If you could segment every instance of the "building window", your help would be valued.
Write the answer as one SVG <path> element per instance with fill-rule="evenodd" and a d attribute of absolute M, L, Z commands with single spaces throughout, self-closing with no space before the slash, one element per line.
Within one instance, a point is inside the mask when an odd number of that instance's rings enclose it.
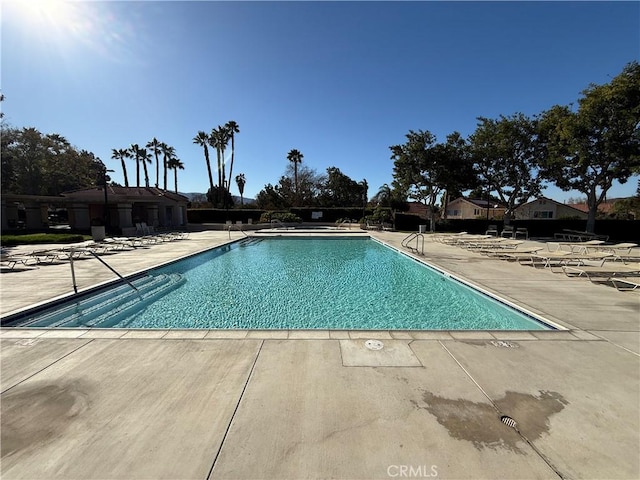
<path fill-rule="evenodd" d="M 546 219 L 552 219 L 553 217 L 553 211 L 535 211 L 533 217 L 533 218 Z"/>
<path fill-rule="evenodd" d="M 479 209 L 474 209 L 474 214 L 473 212 L 474 216 L 482 215 L 481 214 L 481 210 Z"/>
<path fill-rule="evenodd" d="M 447 216 L 459 216 L 459 211 L 457 210 L 447 210 Z"/>

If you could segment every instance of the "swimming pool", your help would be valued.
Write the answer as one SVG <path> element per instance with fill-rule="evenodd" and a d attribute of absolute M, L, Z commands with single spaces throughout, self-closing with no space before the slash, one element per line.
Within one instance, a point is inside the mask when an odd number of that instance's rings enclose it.
<path fill-rule="evenodd" d="M 538 320 L 509 306 L 370 238 L 324 237 L 283 237 L 273 238 L 252 238 L 207 251 L 137 276 L 131 280 L 137 291 L 125 284 L 102 290 L 50 309 L 10 319 L 4 325 L 27 327 L 161 328 L 261 329 L 438 330 L 533 330 L 550 328 Z"/>

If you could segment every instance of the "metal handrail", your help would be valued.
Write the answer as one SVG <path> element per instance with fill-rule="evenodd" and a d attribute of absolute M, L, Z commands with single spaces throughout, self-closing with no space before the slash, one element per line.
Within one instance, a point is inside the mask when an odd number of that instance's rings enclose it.
<path fill-rule="evenodd" d="M 246 237 L 249 238 L 250 236 L 243 230 L 238 225 L 230 224 L 227 226 L 229 238 L 230 240 L 231 238 L 230 234 L 232 227 L 234 227 L 239 231 Z"/>
<path fill-rule="evenodd" d="M 402 240 L 401 244 L 402 246 L 422 255 L 424 255 L 424 235 L 421 233 L 417 233 L 413 232 Z M 409 244 L 415 239 L 416 243 L 416 248 L 413 247 Z M 420 244 L 420 240 L 423 242 Z"/>
<path fill-rule="evenodd" d="M 92 255 L 111 271 L 117 275 L 121 280 L 129 285 L 133 290 L 137 292 L 139 297 L 142 299 L 138 290 L 131 282 L 120 274 L 114 268 L 107 264 L 104 260 L 99 257 L 97 253 L 91 250 L 82 250 Z M 74 264 L 73 259 L 74 253 L 77 251 L 73 248 L 69 248 L 69 257 L 74 291 L 77 295 L 78 291 L 76 280 Z"/>

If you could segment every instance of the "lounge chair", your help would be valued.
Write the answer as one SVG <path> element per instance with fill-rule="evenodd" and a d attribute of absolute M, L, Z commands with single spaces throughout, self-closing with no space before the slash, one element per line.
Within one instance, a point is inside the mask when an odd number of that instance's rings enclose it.
<path fill-rule="evenodd" d="M 573 264 L 576 265 L 583 265 L 589 261 L 601 261 L 602 265 L 606 259 L 613 257 L 613 254 L 605 252 L 599 253 L 580 253 L 565 251 L 558 251 L 554 252 L 536 253 L 531 255 L 531 262 L 532 266 L 542 265 L 545 268 L 549 268 L 552 272 L 554 267 L 560 267 Z"/>
<path fill-rule="evenodd" d="M 562 268 L 565 274 L 570 277 L 585 277 L 594 283 L 599 283 L 603 281 L 607 281 L 614 277 L 640 277 L 640 263 L 633 265 L 619 264 L 621 263 L 608 261 L 599 266 L 586 265 L 578 266 L 564 265 Z"/>
<path fill-rule="evenodd" d="M 622 291 L 631 291 L 635 290 L 640 287 L 640 280 L 626 278 L 612 277 L 610 280 L 613 285 L 617 290 Z"/>
<path fill-rule="evenodd" d="M 30 266 L 29 263 L 30 261 L 34 261 L 35 259 L 31 257 L 20 255 L 14 255 L 7 253 L 0 253 L 0 264 L 4 267 L 12 269 L 19 264 L 21 264 L 24 266 Z M 34 265 L 38 262 L 35 260 Z"/>
<path fill-rule="evenodd" d="M 589 247 L 593 247 L 600 246 L 606 242 L 599 240 L 588 240 L 590 241 L 578 242 L 548 242 L 547 246 L 550 252 L 557 251 L 564 251 L 563 247 L 568 247 L 567 251 L 577 253 L 581 252 L 587 254 Z M 551 245 L 557 245 L 556 251 L 551 249 Z"/>
<path fill-rule="evenodd" d="M 59 260 L 66 260 L 69 258 L 69 254 L 59 249 L 47 249 L 43 250 L 35 250 L 27 255 L 34 258 L 38 264 L 43 263 L 52 263 Z"/>

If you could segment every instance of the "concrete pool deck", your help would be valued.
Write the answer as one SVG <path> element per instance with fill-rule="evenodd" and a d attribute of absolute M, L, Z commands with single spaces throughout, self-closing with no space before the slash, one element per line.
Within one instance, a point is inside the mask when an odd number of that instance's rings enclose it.
<path fill-rule="evenodd" d="M 258 331 L 20 330 L 5 328 L 0 331 L 2 403 L 1 478 L 236 479 L 335 478 L 352 479 L 411 478 L 640 478 L 640 295 L 525 266 L 492 259 L 459 248 L 426 241 L 425 260 L 569 329 L 564 331 L 499 332 L 331 331 Z M 0 309 L 3 314 L 71 292 L 70 265 L 62 264 L 0 274 Z M 126 275 L 228 241 L 228 232 L 193 232 L 188 239 L 105 256 L 105 260 Z M 80 289 L 115 278 L 97 259 L 76 261 L 76 276 Z M 398 247 L 406 233 L 371 232 L 372 236 Z M 375 352 L 364 347 L 366 339 L 381 339 L 385 348 Z M 501 422 L 502 414 L 517 421 L 517 431 Z M 241 232 L 230 232 L 233 239 L 242 238 Z"/>

